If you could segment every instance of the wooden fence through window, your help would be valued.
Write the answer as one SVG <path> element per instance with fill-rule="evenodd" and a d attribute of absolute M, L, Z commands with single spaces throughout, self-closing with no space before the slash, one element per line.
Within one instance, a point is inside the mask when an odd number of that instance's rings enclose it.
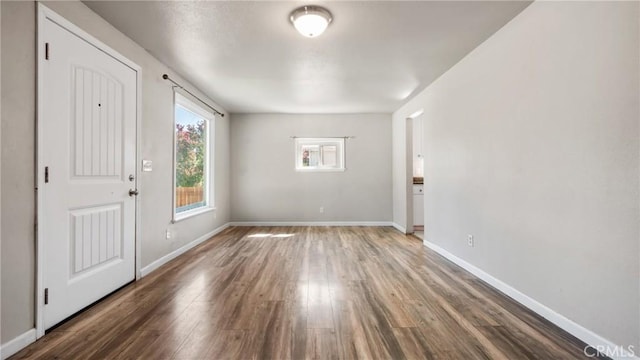
<path fill-rule="evenodd" d="M 177 208 L 181 207 L 200 202 L 204 201 L 203 194 L 203 187 L 177 187 L 176 190 L 176 206 Z"/>

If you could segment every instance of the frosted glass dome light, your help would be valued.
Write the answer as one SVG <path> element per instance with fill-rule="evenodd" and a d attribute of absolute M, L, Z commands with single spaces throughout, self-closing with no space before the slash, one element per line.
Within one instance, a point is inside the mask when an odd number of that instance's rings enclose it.
<path fill-rule="evenodd" d="M 331 22 L 332 20 L 332 15 L 327 9 L 317 6 L 303 6 L 296 9 L 291 13 L 290 18 L 291 22 L 300 34 L 306 37 L 316 37 L 323 33 Z"/>

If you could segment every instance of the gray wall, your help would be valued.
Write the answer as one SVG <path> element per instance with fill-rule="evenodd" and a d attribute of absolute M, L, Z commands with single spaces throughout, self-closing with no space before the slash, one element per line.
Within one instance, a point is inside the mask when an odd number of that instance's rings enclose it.
<path fill-rule="evenodd" d="M 619 345 L 640 347 L 639 168 L 639 22 L 637 2 L 535 2 L 410 102 L 395 113 L 393 121 L 398 125 L 415 110 L 425 108 L 425 218 L 426 240 L 434 243 L 586 328 Z M 467 247 L 466 234 L 475 235 L 475 247 Z"/>
<path fill-rule="evenodd" d="M 35 88 L 35 65 L 36 7 L 34 2 L 1 2 L 2 12 L 2 150 L 2 212 L 2 224 L 1 343 L 6 342 L 34 327 L 34 296 L 35 256 L 33 227 L 35 214 L 33 185 L 34 181 Z M 172 155 L 173 121 L 172 90 L 168 83 L 160 78 L 164 72 L 188 85 L 143 49 L 118 31 L 80 2 L 46 2 L 49 7 L 142 67 L 142 158 L 154 161 L 153 172 L 143 173 L 139 183 L 141 191 L 140 202 L 141 221 L 142 267 L 224 224 L 229 221 L 229 117 L 216 119 L 215 180 L 216 212 L 204 214 L 172 225 Z M 170 240 L 164 239 L 167 228 L 174 233 Z"/>
<path fill-rule="evenodd" d="M 1 52 L 2 91 L 1 124 L 2 128 L 1 191 L 2 238 L 1 263 L 1 291 L 0 325 L 1 344 L 34 327 L 35 246 L 34 239 L 35 197 L 34 191 L 35 125 L 35 4 L 30 2 L 1 2 Z"/>
<path fill-rule="evenodd" d="M 391 114 L 319 115 L 254 114 L 233 114 L 231 125 L 231 136 L 232 152 L 231 159 L 232 221 L 391 221 Z M 346 141 L 346 172 L 305 173 L 294 171 L 294 141 L 289 136 L 311 137 L 357 136 Z M 321 206 L 326 210 L 323 214 L 318 213 Z"/>
<path fill-rule="evenodd" d="M 1 205 L 0 208 L 0 262 L 2 258 L 2 239 L 1 232 L 2 226 Z M 1 171 L 1 164 L 0 166 L 0 205 L 1 203 L 2 194 L 1 187 L 2 180 Z M 2 140 L 2 136 L 1 125 L 0 128 L 0 158 L 1 160 L 2 148 L 2 143 L 1 138 Z M 4 117 L 1 114 L 2 92 L 0 85 L 0 119 Z M 0 285 L 0 310 L 2 306 L 2 290 Z M 0 264 L 0 283 L 1 285 L 2 279 L 2 275 L 1 262 Z M 2 12 L 2 8 L 0 5 L 0 23 L 3 21 L 1 16 Z M 2 71 L 0 67 L 0 84 L 2 83 L 1 78 Z M 0 59 L 2 58 L 1 53 L 2 53 L 0 45 Z M 1 338 L 1 327 L 0 325 L 0 340 Z M 0 33 L 0 44 L 1 42 L 1 32 Z M 1 68 L 1 63 L 0 66 Z M 0 29 L 1 30 L 1 26 Z"/>

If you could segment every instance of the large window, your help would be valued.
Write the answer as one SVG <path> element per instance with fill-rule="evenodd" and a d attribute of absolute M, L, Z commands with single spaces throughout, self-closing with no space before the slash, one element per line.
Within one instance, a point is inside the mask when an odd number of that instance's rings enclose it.
<path fill-rule="evenodd" d="M 344 138 L 295 138 L 296 154 L 296 171 L 344 171 Z"/>
<path fill-rule="evenodd" d="M 180 94 L 175 93 L 175 140 L 174 173 L 175 177 L 174 206 L 174 220 L 178 220 L 213 209 L 212 203 L 213 199 L 212 188 L 212 147 L 211 143 L 214 119 L 214 115 Z"/>

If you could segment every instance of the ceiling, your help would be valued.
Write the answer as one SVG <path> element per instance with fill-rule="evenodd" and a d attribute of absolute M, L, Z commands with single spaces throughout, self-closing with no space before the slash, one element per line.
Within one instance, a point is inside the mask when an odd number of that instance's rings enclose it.
<path fill-rule="evenodd" d="M 317 38 L 304 38 L 289 23 L 288 16 L 293 9 L 306 3 L 295 1 L 86 1 L 85 4 L 230 112 L 291 113 L 389 113 L 395 111 L 414 95 L 427 86 L 531 3 L 529 1 L 319 1 L 312 4 L 326 6 L 333 14 L 334 20 L 325 33 Z"/>

